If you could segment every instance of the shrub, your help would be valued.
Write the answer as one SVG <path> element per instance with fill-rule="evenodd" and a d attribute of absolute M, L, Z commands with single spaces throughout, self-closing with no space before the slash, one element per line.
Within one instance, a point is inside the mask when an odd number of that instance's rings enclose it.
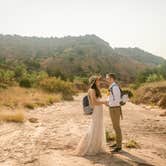
<path fill-rule="evenodd" d="M 114 134 L 110 134 L 108 130 L 105 131 L 106 136 L 106 140 L 107 142 L 114 141 L 116 140 L 116 136 Z"/>
<path fill-rule="evenodd" d="M 3 83 L 0 83 L 0 88 L 5 89 L 9 86 L 8 85 Z"/>
<path fill-rule="evenodd" d="M 14 72 L 10 70 L 6 70 L 0 69 L 0 82 L 4 84 L 11 84 L 14 80 L 15 73 Z"/>
<path fill-rule="evenodd" d="M 44 71 L 41 71 L 36 74 L 37 76 L 36 75 L 37 78 L 36 79 L 38 84 L 41 80 L 48 78 L 48 74 Z"/>
<path fill-rule="evenodd" d="M 37 85 L 37 77 L 38 79 L 37 74 L 36 72 L 31 72 L 33 73 L 28 73 L 26 74 L 20 79 L 19 84 L 21 87 L 25 87 L 28 88 L 33 87 L 36 83 Z"/>
<path fill-rule="evenodd" d="M 15 71 L 14 69 L 16 79 L 18 80 L 24 76 L 24 74 L 25 76 L 27 72 L 26 67 L 25 65 L 21 64 L 19 66 L 18 64 L 15 68 Z"/>
<path fill-rule="evenodd" d="M 151 74 L 147 77 L 146 82 L 152 82 L 164 80 L 163 76 L 161 75 L 153 74 Z"/>
<path fill-rule="evenodd" d="M 32 83 L 30 79 L 29 78 L 25 78 L 21 80 L 20 80 L 19 84 L 21 87 L 25 87 L 28 88 L 32 87 Z"/>
<path fill-rule="evenodd" d="M 61 93 L 63 98 L 64 99 L 69 100 L 73 99 L 72 97 L 75 93 L 75 91 L 73 87 L 73 84 L 70 82 L 64 81 L 58 78 L 52 77 L 48 77 L 50 78 L 45 79 L 40 82 L 40 87 L 41 87 L 45 90 L 49 92 L 57 93 Z"/>
<path fill-rule="evenodd" d="M 33 103 L 27 103 L 23 106 L 29 109 L 35 109 L 36 105 Z"/>
<path fill-rule="evenodd" d="M 153 71 L 149 69 L 148 69 L 144 70 L 144 71 L 137 74 L 137 78 L 136 82 L 138 83 L 142 83 L 146 82 L 147 77 L 151 74 L 153 73 Z"/>
<path fill-rule="evenodd" d="M 47 97 L 47 104 L 52 104 L 56 102 L 60 102 L 62 98 L 62 96 L 60 95 L 55 95 L 51 96 L 51 95 Z"/>
<path fill-rule="evenodd" d="M 137 76 L 137 81 L 135 82 L 140 83 L 151 82 L 160 81 L 166 79 L 166 60 L 164 63 L 154 68 L 143 70 L 145 71 L 140 72 Z"/>
<path fill-rule="evenodd" d="M 139 144 L 134 140 L 129 140 L 125 145 L 126 148 L 140 148 Z"/>
<path fill-rule="evenodd" d="M 55 103 L 54 102 L 54 99 L 51 97 L 48 98 L 48 103 L 51 104 Z"/>

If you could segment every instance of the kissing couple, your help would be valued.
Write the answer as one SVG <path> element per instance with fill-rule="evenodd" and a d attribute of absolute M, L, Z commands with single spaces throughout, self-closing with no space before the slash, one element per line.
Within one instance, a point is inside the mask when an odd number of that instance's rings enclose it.
<path fill-rule="evenodd" d="M 120 118 L 122 115 L 121 107 L 122 97 L 121 93 L 122 93 L 121 89 L 120 88 L 116 82 L 116 75 L 112 73 L 106 75 L 106 81 L 109 85 L 109 93 L 108 100 L 102 100 L 102 96 L 100 90 L 100 81 L 101 83 L 100 77 L 96 76 L 92 76 L 89 78 L 89 82 L 90 86 L 88 92 L 89 105 L 93 110 L 92 117 L 92 121 L 87 132 L 86 133 L 82 138 L 79 143 L 75 151 L 75 154 L 79 156 L 91 155 L 95 155 L 101 153 L 106 152 L 106 141 L 105 130 L 103 122 L 103 104 L 107 106 L 108 106 L 111 120 L 112 122 L 113 128 L 115 132 L 116 136 L 116 144 L 112 145 L 111 147 L 113 148 L 112 152 L 117 152 L 121 151 L 122 147 L 122 134 L 120 124 Z"/>

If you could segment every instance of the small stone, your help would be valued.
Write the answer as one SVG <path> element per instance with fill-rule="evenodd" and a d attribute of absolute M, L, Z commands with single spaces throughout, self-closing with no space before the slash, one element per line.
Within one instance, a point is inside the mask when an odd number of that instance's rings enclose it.
<path fill-rule="evenodd" d="M 29 122 L 34 123 L 38 123 L 38 119 L 36 118 L 29 118 L 29 120 L 28 118 Z"/>

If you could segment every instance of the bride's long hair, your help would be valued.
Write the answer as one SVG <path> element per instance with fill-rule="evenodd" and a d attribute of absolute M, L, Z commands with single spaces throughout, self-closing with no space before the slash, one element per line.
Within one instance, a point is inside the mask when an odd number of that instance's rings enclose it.
<path fill-rule="evenodd" d="M 95 90 L 95 93 L 97 98 L 100 97 L 101 99 L 102 96 L 99 88 L 97 87 L 96 82 L 96 80 L 91 87 L 91 88 Z"/>

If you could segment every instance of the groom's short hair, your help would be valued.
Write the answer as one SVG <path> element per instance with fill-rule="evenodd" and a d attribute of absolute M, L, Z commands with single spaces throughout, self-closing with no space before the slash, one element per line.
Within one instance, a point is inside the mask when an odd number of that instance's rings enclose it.
<path fill-rule="evenodd" d="M 114 73 L 110 73 L 108 74 L 109 78 L 114 78 L 112 79 L 116 80 L 116 75 Z"/>

